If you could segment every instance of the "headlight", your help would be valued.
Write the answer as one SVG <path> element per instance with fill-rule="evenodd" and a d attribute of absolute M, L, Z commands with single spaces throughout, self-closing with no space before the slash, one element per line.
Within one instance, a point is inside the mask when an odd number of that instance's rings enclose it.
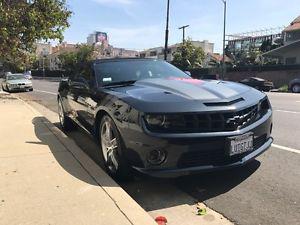
<path fill-rule="evenodd" d="M 164 126 L 166 118 L 164 115 L 147 115 L 146 114 L 145 119 L 148 125 L 153 126 Z"/>
<path fill-rule="evenodd" d="M 145 120 L 147 124 L 148 128 L 149 128 L 154 131 L 161 130 L 161 129 L 166 130 L 178 129 L 179 130 L 183 129 L 186 125 L 186 121 L 184 120 L 184 116 L 180 115 L 172 114 L 174 115 L 147 115 L 145 116 Z"/>

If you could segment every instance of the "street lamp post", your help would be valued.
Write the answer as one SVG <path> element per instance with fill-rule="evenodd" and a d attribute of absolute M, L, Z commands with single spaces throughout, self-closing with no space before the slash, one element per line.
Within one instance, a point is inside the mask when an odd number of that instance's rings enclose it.
<path fill-rule="evenodd" d="M 224 4 L 224 19 L 223 34 L 223 50 L 222 65 L 222 79 L 224 80 L 226 70 L 225 59 L 225 43 L 226 39 L 225 41 L 226 35 L 226 18 L 227 8 L 227 4 L 226 0 L 222 0 L 222 1 Z"/>
<path fill-rule="evenodd" d="M 180 27 L 177 29 L 182 29 L 183 33 L 183 41 L 182 41 L 184 44 L 185 40 L 185 30 L 188 26 L 189 28 L 189 25 L 185 25 L 185 26 Z"/>
<path fill-rule="evenodd" d="M 167 17 L 166 26 L 165 37 L 165 41 L 164 56 L 164 60 L 167 60 L 168 48 L 169 31 L 169 14 L 170 4 L 170 0 L 167 0 Z"/>

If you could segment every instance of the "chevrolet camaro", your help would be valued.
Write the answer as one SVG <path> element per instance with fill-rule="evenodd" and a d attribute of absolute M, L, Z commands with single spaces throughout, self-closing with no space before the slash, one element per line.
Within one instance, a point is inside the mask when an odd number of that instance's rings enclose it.
<path fill-rule="evenodd" d="M 273 140 L 271 136 L 272 128 L 272 110 L 268 97 L 263 93 L 246 85 L 220 80 L 211 80 L 207 81 L 195 79 L 165 61 L 152 59 L 105 59 L 93 61 L 90 65 L 86 65 L 67 78 L 63 78 L 60 83 L 58 93 L 58 107 L 61 126 L 66 130 L 70 130 L 77 124 L 93 135 L 99 143 L 99 152 L 103 157 L 106 166 L 109 173 L 117 178 L 128 178 L 133 170 L 156 177 L 169 177 L 180 176 L 195 173 L 230 168 L 244 165 L 266 151 L 270 146 Z"/>

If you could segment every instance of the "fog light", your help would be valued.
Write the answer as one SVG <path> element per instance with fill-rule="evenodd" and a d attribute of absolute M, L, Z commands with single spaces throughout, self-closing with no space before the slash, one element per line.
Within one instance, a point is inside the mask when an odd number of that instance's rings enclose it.
<path fill-rule="evenodd" d="M 166 157 L 166 153 L 164 151 L 160 150 L 154 150 L 150 151 L 150 152 L 148 156 L 148 162 L 153 165 L 159 165 L 163 163 L 165 161 Z"/>

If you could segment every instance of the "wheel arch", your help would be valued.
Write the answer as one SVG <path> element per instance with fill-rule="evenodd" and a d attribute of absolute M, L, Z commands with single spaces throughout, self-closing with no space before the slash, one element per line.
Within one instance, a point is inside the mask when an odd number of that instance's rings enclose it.
<path fill-rule="evenodd" d="M 98 138 L 99 140 L 98 136 L 99 138 L 99 128 L 102 118 L 106 115 L 110 116 L 111 117 L 107 111 L 103 109 L 101 109 L 96 113 L 95 120 L 94 128 L 96 140 L 99 141 Z"/>

